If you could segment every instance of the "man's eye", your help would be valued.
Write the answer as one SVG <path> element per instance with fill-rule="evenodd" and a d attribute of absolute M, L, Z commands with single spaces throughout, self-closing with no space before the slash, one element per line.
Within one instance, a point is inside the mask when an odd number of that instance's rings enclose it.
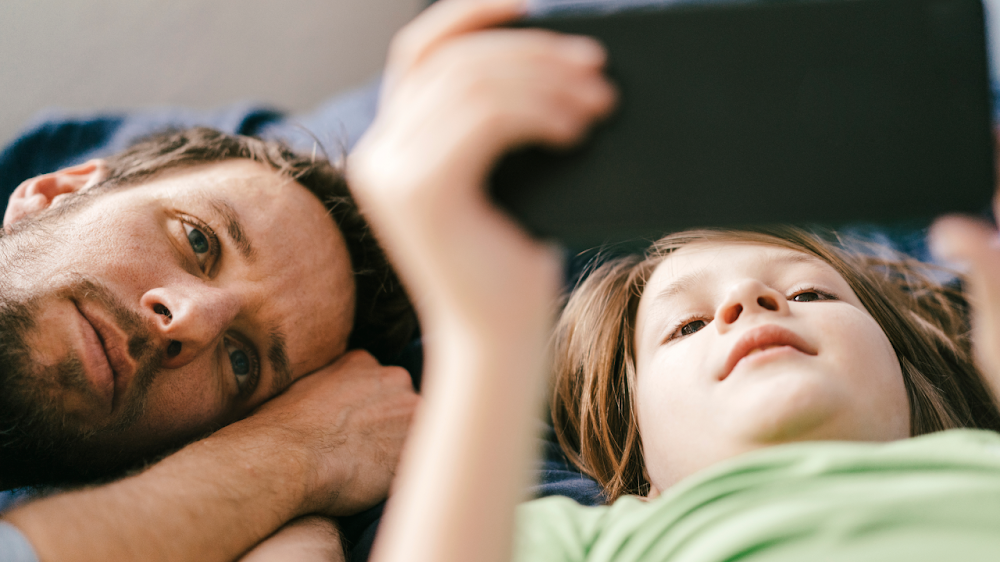
<path fill-rule="evenodd" d="M 259 368 L 257 362 L 252 354 L 236 344 L 227 341 L 226 346 L 226 351 L 228 355 L 232 372 L 236 383 L 239 390 L 239 394 L 245 396 L 251 393 L 256 384 Z"/>
<path fill-rule="evenodd" d="M 207 273 L 211 271 L 217 261 L 218 256 L 220 252 L 220 246 L 217 238 L 214 232 L 208 226 L 195 222 L 193 218 L 187 217 L 183 224 L 184 230 L 190 246 L 201 270 Z"/>
<path fill-rule="evenodd" d="M 210 245 L 206 236 L 199 230 L 190 226 L 186 226 L 186 230 L 188 235 L 188 239 L 195 253 L 200 254 L 208 253 L 210 249 Z"/>

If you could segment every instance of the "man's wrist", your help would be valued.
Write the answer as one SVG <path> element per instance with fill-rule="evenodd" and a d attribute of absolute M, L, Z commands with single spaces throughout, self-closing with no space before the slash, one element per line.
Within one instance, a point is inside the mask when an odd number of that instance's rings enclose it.
<path fill-rule="evenodd" d="M 281 499 L 291 518 L 316 513 L 338 516 L 352 514 L 360 509 L 353 509 L 353 502 L 346 495 L 357 475 L 352 472 L 347 453 L 336 450 L 336 434 L 343 429 L 335 426 L 320 428 L 300 428 L 295 425 L 302 421 L 290 412 L 274 412 L 266 410 L 224 428 L 212 436 L 232 441 L 232 445 L 252 451 L 247 461 L 251 467 L 274 472 L 274 483 L 288 492 Z M 324 442 L 319 443 L 315 434 L 318 430 L 324 433 Z M 248 437 L 250 442 L 242 444 Z"/>
<path fill-rule="evenodd" d="M 223 428 L 206 439 L 188 447 L 206 446 L 227 448 L 232 459 L 250 473 L 249 477 L 258 478 L 271 494 L 275 511 L 289 519 L 316 511 L 315 500 L 323 491 L 319 454 L 298 432 L 280 421 L 252 416 Z"/>

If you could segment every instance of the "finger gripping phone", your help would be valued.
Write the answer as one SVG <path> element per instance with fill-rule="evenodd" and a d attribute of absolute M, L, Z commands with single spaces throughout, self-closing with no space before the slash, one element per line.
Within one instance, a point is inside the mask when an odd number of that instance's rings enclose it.
<path fill-rule="evenodd" d="M 580 248 L 699 226 L 727 226 L 778 223 L 837 225 L 858 222 L 890 223 L 927 218 L 950 211 L 979 212 L 989 204 L 994 182 L 990 92 L 983 12 L 980 0 L 789 0 L 649 9 L 602 15 L 540 18 L 517 24 L 597 37 L 609 50 L 608 74 L 620 89 L 620 106 L 579 148 L 560 152 L 529 146 L 503 158 L 491 178 L 496 202 L 535 233 Z"/>

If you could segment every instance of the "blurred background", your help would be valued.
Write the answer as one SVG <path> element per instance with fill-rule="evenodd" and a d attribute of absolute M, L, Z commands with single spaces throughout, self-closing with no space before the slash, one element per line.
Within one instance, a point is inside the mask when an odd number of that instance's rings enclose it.
<path fill-rule="evenodd" d="M 333 94 L 377 77 L 393 33 L 425 7 L 427 0 L 89 0 L 4 0 L 0 5 L 0 146 L 6 145 L 34 115 L 45 108 L 59 108 L 72 113 L 163 106 L 180 106 L 207 109 L 243 100 L 262 102 L 293 112 L 307 110 Z"/>
<path fill-rule="evenodd" d="M 382 66 L 391 35 L 428 4 L 429 0 L 82 0 L 2 0 L 0 8 L 0 147 L 5 145 L 39 112 L 53 107 L 72 113 L 169 106 L 209 109 L 239 101 L 262 102 L 290 112 L 306 111 L 339 91 L 374 80 Z M 1000 31 L 1000 0 L 985 0 L 991 29 Z M 999 83 L 1000 41 L 994 40 L 991 49 L 994 71 L 994 89 Z M 531 0 L 536 4 L 596 4 L 599 0 Z M 612 3 L 645 3 L 628 0 L 600 0 Z"/>

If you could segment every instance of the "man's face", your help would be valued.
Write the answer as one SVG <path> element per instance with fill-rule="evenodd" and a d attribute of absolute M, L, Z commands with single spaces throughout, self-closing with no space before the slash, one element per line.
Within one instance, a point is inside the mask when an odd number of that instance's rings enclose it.
<path fill-rule="evenodd" d="M 71 212 L 48 218 L 2 241 L 4 259 L 14 264 L 5 282 L 6 310 L 26 312 L 28 321 L 17 338 L 25 345 L 29 360 L 19 374 L 24 398 L 43 411 L 49 431 L 75 436 L 93 452 L 114 449 L 146 454 L 239 418 L 301 376 L 328 363 L 344 352 L 353 319 L 354 285 L 346 243 L 319 200 L 302 186 L 250 160 L 234 160 L 167 172 L 139 186 L 103 193 Z"/>

